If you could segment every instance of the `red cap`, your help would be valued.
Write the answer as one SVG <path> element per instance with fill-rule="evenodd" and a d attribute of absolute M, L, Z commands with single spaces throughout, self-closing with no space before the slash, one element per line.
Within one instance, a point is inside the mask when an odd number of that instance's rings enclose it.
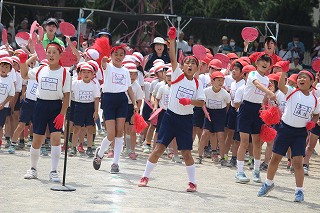
<path fill-rule="evenodd" d="M 297 78 L 298 74 L 293 74 L 287 79 L 295 83 L 297 83 Z"/>
<path fill-rule="evenodd" d="M 223 73 L 219 72 L 213 72 L 211 75 L 211 79 L 220 78 L 225 78 L 225 75 Z"/>
<path fill-rule="evenodd" d="M 209 67 L 212 67 L 216 69 L 220 69 L 221 71 L 222 67 L 222 62 L 218 59 L 212 59 L 209 64 Z"/>
<path fill-rule="evenodd" d="M 228 53 L 227 56 L 229 59 L 238 59 L 239 57 L 234 53 Z"/>
<path fill-rule="evenodd" d="M 273 80 L 279 82 L 280 76 L 276 74 L 269 74 L 267 77 L 270 79 L 268 80 Z"/>
<path fill-rule="evenodd" d="M 243 67 L 242 72 L 243 73 L 251 73 L 249 72 L 254 71 L 257 69 L 252 65 L 247 65 Z"/>
<path fill-rule="evenodd" d="M 244 56 L 239 58 L 241 59 L 249 64 L 251 64 L 251 61 L 249 57 Z"/>
<path fill-rule="evenodd" d="M 237 62 L 240 63 L 243 67 L 250 64 L 248 64 L 248 63 L 240 58 L 235 60 L 234 60 L 231 65 L 231 68 L 232 70 L 236 62 L 237 64 Z"/>

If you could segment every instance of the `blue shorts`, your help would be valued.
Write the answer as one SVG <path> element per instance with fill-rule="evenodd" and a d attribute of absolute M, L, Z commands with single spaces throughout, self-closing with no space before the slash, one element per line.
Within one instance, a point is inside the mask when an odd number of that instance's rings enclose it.
<path fill-rule="evenodd" d="M 73 118 L 74 125 L 77 126 L 85 127 L 90 126 L 94 126 L 95 124 L 93 115 L 94 113 L 94 102 L 88 103 L 83 103 L 75 102 Z"/>
<path fill-rule="evenodd" d="M 8 113 L 8 111 L 11 112 L 11 109 L 9 108 L 2 108 L 4 109 L 0 110 L 0 127 L 3 127 L 5 125 L 6 117 Z"/>
<path fill-rule="evenodd" d="M 74 120 L 74 110 L 76 102 L 72 100 L 71 99 L 70 106 L 70 121 L 73 122 Z"/>
<path fill-rule="evenodd" d="M 193 128 L 192 121 L 192 114 L 188 115 L 180 115 L 176 114 L 168 109 L 164 114 L 158 136 L 157 144 L 158 143 L 162 144 L 167 147 L 171 142 L 174 138 L 176 138 L 177 146 L 178 146 L 178 150 L 192 150 L 193 143 L 192 132 Z"/>
<path fill-rule="evenodd" d="M 25 100 L 22 100 L 21 112 L 20 113 L 19 122 L 26 123 L 24 124 L 29 125 L 32 120 L 34 112 L 34 108 L 35 108 L 36 101 L 31 100 L 26 98 Z"/>
<path fill-rule="evenodd" d="M 237 117 L 237 112 L 235 108 L 230 106 L 227 112 L 226 123 L 226 127 L 230 129 L 234 130 L 236 129 Z"/>
<path fill-rule="evenodd" d="M 14 107 L 14 111 L 19 111 L 22 105 L 22 101 L 20 99 L 22 93 L 20 92 Z"/>
<path fill-rule="evenodd" d="M 213 133 L 220 132 L 224 132 L 225 123 L 226 117 L 226 108 L 220 109 L 211 109 L 207 108 L 208 113 L 209 112 L 211 120 L 211 122 L 207 119 L 209 118 L 205 118 L 204 123 L 204 129 L 206 129 Z"/>
<path fill-rule="evenodd" d="M 204 119 L 205 117 L 202 107 L 194 107 L 193 110 L 194 112 L 192 120 L 193 122 L 193 126 L 201 128 L 203 128 L 204 124 Z"/>
<path fill-rule="evenodd" d="M 156 132 L 158 133 L 160 129 L 162 120 L 164 115 L 166 111 L 167 110 L 162 110 L 158 115 L 158 119 L 156 128 Z"/>
<path fill-rule="evenodd" d="M 126 92 L 122 92 L 120 93 L 103 93 L 102 98 L 103 111 L 104 119 L 107 120 L 115 120 L 118 118 L 125 118 L 127 117 L 128 107 L 128 99 L 126 94 L 124 93 Z"/>
<path fill-rule="evenodd" d="M 131 123 L 131 119 L 134 113 L 134 108 L 133 104 L 128 104 L 128 108 L 127 115 L 125 122 L 127 122 L 131 125 L 133 125 L 133 123 Z"/>
<path fill-rule="evenodd" d="M 284 156 L 285 156 L 289 147 L 291 148 L 292 156 L 292 157 L 297 156 L 305 156 L 306 140 L 308 134 L 306 129 L 305 127 L 301 128 L 298 128 L 292 127 L 288 125 L 283 122 L 282 121 L 278 129 L 276 138 L 275 139 L 272 151 L 277 154 Z"/>
<path fill-rule="evenodd" d="M 243 101 L 241 105 L 237 116 L 238 118 L 237 128 L 239 132 L 241 132 L 251 134 L 260 134 L 261 128 L 263 121 L 261 120 L 259 112 L 261 108 L 261 104 L 253 103 L 247 101 Z"/>
<path fill-rule="evenodd" d="M 310 132 L 318 136 L 319 138 L 320 136 L 320 127 L 317 123 L 316 125 Z"/>
<path fill-rule="evenodd" d="M 143 107 L 142 112 L 142 116 L 146 122 L 150 122 L 149 121 L 148 119 L 150 118 L 152 111 L 152 110 L 146 102 L 145 101 Z"/>
<path fill-rule="evenodd" d="M 47 100 L 37 99 L 35 106 L 33 117 L 33 130 L 35 134 L 41 135 L 45 135 L 46 129 L 48 125 L 50 133 L 55 132 L 62 132 L 62 127 L 61 129 L 57 129 L 54 127 L 55 125 L 53 122 L 57 116 L 58 115 L 60 114 L 62 106 L 62 100 Z"/>

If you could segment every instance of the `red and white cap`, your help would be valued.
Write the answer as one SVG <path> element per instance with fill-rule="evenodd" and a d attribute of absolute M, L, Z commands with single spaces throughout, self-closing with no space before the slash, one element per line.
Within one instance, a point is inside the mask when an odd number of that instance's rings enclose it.
<path fill-rule="evenodd" d="M 11 59 L 12 61 L 17 63 L 20 64 L 20 59 L 16 56 L 12 56 Z"/>
<path fill-rule="evenodd" d="M 0 46 L 0 50 L 7 50 L 7 47 L 5 45 L 1 45 L 3 46 Z M 9 45 L 8 46 L 9 51 L 12 51 L 13 53 L 14 49 Z"/>
<path fill-rule="evenodd" d="M 132 63 L 127 63 L 123 66 L 129 70 L 129 72 L 138 72 L 136 64 Z"/>
<path fill-rule="evenodd" d="M 172 64 L 170 63 L 166 64 L 163 66 L 168 69 L 172 68 Z"/>
<path fill-rule="evenodd" d="M 99 66 L 97 62 L 93 60 L 89 60 L 87 63 L 93 67 L 95 72 L 98 72 L 99 70 Z"/>
<path fill-rule="evenodd" d="M 160 72 L 158 71 L 163 71 L 163 70 L 165 66 L 163 65 L 159 65 L 161 64 L 158 65 L 154 67 L 155 69 L 155 73 Z"/>
<path fill-rule="evenodd" d="M 78 69 L 80 69 L 82 65 L 86 63 L 87 62 L 79 62 L 76 67 Z"/>
<path fill-rule="evenodd" d="M 0 50 L 0 58 L 5 57 L 10 57 L 9 53 L 5 50 Z"/>
<path fill-rule="evenodd" d="M 132 58 L 136 61 L 140 63 L 140 65 L 142 65 L 144 61 L 144 59 L 143 55 L 139 52 L 133 52 L 132 54 Z"/>
<path fill-rule="evenodd" d="M 13 62 L 11 58 L 9 57 L 3 57 L 0 59 L 0 63 L 6 63 L 11 65 L 12 68 L 13 66 Z"/>
<path fill-rule="evenodd" d="M 134 63 L 134 59 L 133 59 L 132 55 L 125 55 L 124 60 L 123 58 L 122 64 L 124 65 L 128 63 Z"/>
<path fill-rule="evenodd" d="M 85 50 L 85 54 L 88 55 L 86 56 L 93 60 L 97 60 L 99 57 L 100 56 L 98 51 L 94 49 L 90 48 L 88 48 Z"/>
<path fill-rule="evenodd" d="M 42 59 L 44 60 L 41 60 L 39 64 L 42 65 L 49 65 L 49 61 L 46 59 Z"/>
<path fill-rule="evenodd" d="M 22 49 L 19 49 L 15 50 L 14 54 L 18 54 L 18 55 L 22 53 L 27 53 Z"/>
<path fill-rule="evenodd" d="M 88 70 L 92 72 L 93 74 L 94 72 L 94 71 L 93 67 L 89 64 L 85 62 L 86 63 L 84 63 L 80 66 L 80 70 Z"/>
<path fill-rule="evenodd" d="M 155 68 L 153 67 L 151 68 L 150 68 L 149 72 L 149 76 L 154 75 L 155 75 Z"/>
<path fill-rule="evenodd" d="M 169 68 L 166 72 L 166 76 L 171 76 L 172 74 L 172 68 Z"/>
<path fill-rule="evenodd" d="M 156 59 L 153 63 L 154 68 L 155 67 L 159 65 L 164 65 L 165 64 L 163 60 L 161 59 Z"/>

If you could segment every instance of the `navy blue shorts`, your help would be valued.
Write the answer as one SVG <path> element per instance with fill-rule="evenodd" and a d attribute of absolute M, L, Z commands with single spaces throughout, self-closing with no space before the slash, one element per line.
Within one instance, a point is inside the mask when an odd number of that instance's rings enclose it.
<path fill-rule="evenodd" d="M 160 129 L 162 120 L 166 111 L 167 110 L 162 110 L 158 115 L 157 125 L 156 128 L 156 132 L 158 133 Z"/>
<path fill-rule="evenodd" d="M 319 138 L 320 136 L 320 127 L 317 123 L 316 125 L 310 132 L 318 136 Z"/>
<path fill-rule="evenodd" d="M 192 120 L 193 122 L 193 126 L 201 128 L 203 128 L 204 124 L 204 119 L 205 117 L 202 107 L 194 107 L 193 110 L 194 112 Z"/>
<path fill-rule="evenodd" d="M 128 104 L 128 108 L 127 115 L 125 122 L 129 122 L 130 125 L 133 125 L 133 123 L 131 123 L 131 119 L 134 113 L 134 108 L 133 104 Z"/>
<path fill-rule="evenodd" d="M 306 129 L 305 127 L 301 128 L 298 128 L 292 127 L 288 125 L 283 122 L 282 121 L 278 129 L 276 138 L 275 139 L 273 147 L 273 152 L 280 155 L 285 156 L 289 147 L 291 148 L 292 156 L 292 157 L 297 156 L 305 156 L 306 140 L 308 134 Z"/>
<path fill-rule="evenodd" d="M 70 106 L 70 121 L 73 122 L 74 120 L 74 110 L 76 102 L 72 100 L 71 99 Z"/>
<path fill-rule="evenodd" d="M 127 117 L 128 107 L 128 99 L 126 94 L 123 92 L 121 93 L 103 93 L 102 97 L 102 102 L 104 119 L 107 120 L 115 120 L 118 118 L 125 118 Z"/>
<path fill-rule="evenodd" d="M 236 129 L 237 117 L 237 112 L 235 108 L 230 106 L 227 112 L 226 123 L 226 127 L 229 129 L 235 130 Z"/>
<path fill-rule="evenodd" d="M 206 118 L 205 117 L 204 124 L 204 129 L 206 129 L 213 133 L 220 132 L 224 132 L 225 123 L 226 117 L 226 108 L 220 109 L 211 109 L 207 108 L 208 113 L 209 112 L 211 120 L 211 122 Z"/>
<path fill-rule="evenodd" d="M 29 125 L 32 120 L 34 112 L 36 101 L 31 100 L 26 98 L 25 100 L 22 100 L 22 103 L 21 110 L 19 118 L 19 122 L 26 123 L 24 124 Z"/>
<path fill-rule="evenodd" d="M 188 115 L 180 115 L 176 114 L 168 109 L 164 114 L 158 135 L 158 138 L 157 143 L 160 143 L 167 147 L 171 142 L 174 138 L 176 138 L 178 149 L 179 150 L 192 150 L 193 143 L 192 134 L 193 127 L 192 122 L 192 114 Z"/>
<path fill-rule="evenodd" d="M 150 118 L 152 111 L 152 110 L 146 102 L 145 101 L 143 107 L 142 112 L 142 116 L 146 122 L 150 122 L 148 119 Z"/>
<path fill-rule="evenodd" d="M 259 112 L 261 108 L 261 104 L 253 103 L 244 100 L 240 107 L 237 117 L 238 117 L 237 128 L 239 132 L 241 132 L 251 134 L 260 134 L 261 127 L 263 123 L 263 121 L 261 120 Z"/>
<path fill-rule="evenodd" d="M 0 110 L 0 127 L 3 127 L 5 124 L 6 118 L 9 110 L 10 113 L 11 111 L 11 109 L 9 108 L 2 108 L 4 109 Z"/>
<path fill-rule="evenodd" d="M 14 107 L 14 111 L 19 111 L 22 105 L 22 101 L 20 99 L 22 93 L 20 92 L 17 100 Z"/>
<path fill-rule="evenodd" d="M 90 103 L 83 103 L 75 102 L 74 110 L 73 121 L 75 126 L 79 126 L 83 127 L 90 126 L 94 126 L 95 124 L 93 115 L 94 113 L 94 102 Z"/>
<path fill-rule="evenodd" d="M 53 122 L 57 116 L 61 112 L 62 104 L 62 100 L 47 100 L 37 99 L 35 106 L 33 117 L 33 130 L 35 134 L 41 135 L 45 135 L 46 129 L 48 125 L 50 133 L 55 132 L 62 132 L 62 127 L 61 129 L 57 129 L 54 127 L 55 125 Z"/>

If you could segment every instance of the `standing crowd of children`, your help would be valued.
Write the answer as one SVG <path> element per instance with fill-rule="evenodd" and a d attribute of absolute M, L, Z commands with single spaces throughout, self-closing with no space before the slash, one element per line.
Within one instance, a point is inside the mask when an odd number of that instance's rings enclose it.
<path fill-rule="evenodd" d="M 8 45 L 2 45 L 0 52 L 0 127 L 5 128 L 6 146 L 11 155 L 18 149 L 24 148 L 24 139 L 26 126 L 32 131 L 32 144 L 30 148 L 31 165 L 24 177 L 26 179 L 34 179 L 38 177 L 37 168 L 41 149 L 47 138 L 50 138 L 51 160 L 50 180 L 56 182 L 60 181 L 57 169 L 61 152 L 66 146 L 66 142 L 61 147 L 61 133 L 66 124 L 66 115 L 69 116 L 71 134 L 67 137 L 71 140 L 69 156 L 75 156 L 79 152 L 84 152 L 83 146 L 86 137 L 87 149 L 86 154 L 93 159 L 93 168 L 98 170 L 106 153 L 113 158 L 110 173 L 119 173 L 120 169 L 119 165 L 121 152 L 133 160 L 137 159 L 136 142 L 144 143 L 143 152 L 149 154 L 145 170 L 139 183 L 140 187 L 147 186 L 151 173 L 163 153 L 167 152 L 169 158 L 178 163 L 184 161 L 189 181 L 187 191 L 194 193 L 197 189 L 195 174 L 196 170 L 195 164 L 203 164 L 206 156 L 223 167 L 237 167 L 235 178 L 236 182 L 245 184 L 251 180 L 245 173 L 245 161 L 248 156 L 252 171 L 252 181 L 262 183 L 260 170 L 267 170 L 267 177 L 257 195 L 265 197 L 274 187 L 274 177 L 283 156 L 288 156 L 288 165 L 292 167 L 296 181 L 295 201 L 299 202 L 304 200 L 303 186 L 304 176 L 308 174 L 310 157 L 320 135 L 319 110 L 317 86 L 319 75 L 307 70 L 302 70 L 298 74 L 287 76 L 290 64 L 275 54 L 276 38 L 270 36 L 265 39 L 265 51 L 240 57 L 233 53 L 227 54 L 230 63 L 226 66 L 218 59 L 213 58 L 209 50 L 201 59 L 193 55 L 186 56 L 178 62 L 175 49 L 177 32 L 175 28 L 169 28 L 168 41 L 156 36 L 151 46 L 153 52 L 145 57 L 139 52 L 130 52 L 126 45 L 118 44 L 111 47 L 111 34 L 99 34 L 100 41 L 107 41 L 103 47 L 94 45 L 83 51 L 77 50 L 67 36 L 66 40 L 78 60 L 75 70 L 62 66 L 61 59 L 65 48 L 55 38 L 44 46 L 47 58 L 41 61 L 31 47 L 12 51 Z M 99 106 L 102 110 L 105 129 L 107 134 L 94 152 L 94 145 L 96 130 L 96 122 L 100 123 Z M 261 110 L 278 109 L 279 121 L 269 126 L 261 115 Z M 148 126 L 143 132 L 137 134 L 135 130 L 135 114 L 141 114 Z M 49 19 L 46 28 L 48 35 L 58 27 L 54 19 Z M 194 159 L 191 152 L 196 138 L 198 138 L 198 156 Z M 263 162 L 261 155 L 263 142 L 267 143 Z M 109 50 L 107 56 L 101 49 Z M 67 115 L 67 109 L 70 104 L 70 113 Z M 0 131 L 1 139 L 4 134 Z M 266 134 L 269 139 L 265 142 Z M 276 135 L 269 136 L 276 131 Z"/>

